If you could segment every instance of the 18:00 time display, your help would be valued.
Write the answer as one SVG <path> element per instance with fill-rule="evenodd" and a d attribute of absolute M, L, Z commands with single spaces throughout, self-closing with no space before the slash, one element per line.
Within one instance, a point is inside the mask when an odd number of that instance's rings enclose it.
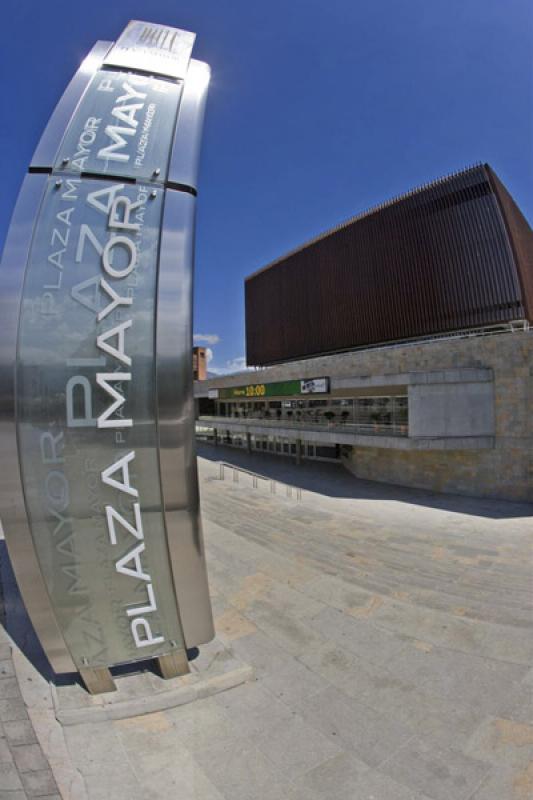
<path fill-rule="evenodd" d="M 266 388 L 265 384 L 258 384 L 256 385 L 252 385 L 246 386 L 246 397 L 258 397 L 265 396 L 266 392 Z"/>

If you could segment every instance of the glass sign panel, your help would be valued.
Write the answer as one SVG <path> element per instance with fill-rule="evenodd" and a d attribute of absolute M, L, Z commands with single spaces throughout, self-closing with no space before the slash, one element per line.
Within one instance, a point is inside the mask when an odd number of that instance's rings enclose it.
<path fill-rule="evenodd" d="M 20 323 L 17 374 L 17 420 L 22 476 L 34 544 L 54 611 L 77 667 L 97 666 L 140 660 L 184 647 L 167 552 L 159 474 L 155 409 L 154 324 L 158 247 L 164 191 L 149 185 L 65 177 L 61 181 L 50 177 L 37 221 L 24 286 Z"/>
<path fill-rule="evenodd" d="M 146 180 L 162 181 L 166 179 L 182 83 L 124 72 L 101 70 L 96 72 L 70 122 L 59 151 L 55 169 L 75 174 L 92 173 Z"/>

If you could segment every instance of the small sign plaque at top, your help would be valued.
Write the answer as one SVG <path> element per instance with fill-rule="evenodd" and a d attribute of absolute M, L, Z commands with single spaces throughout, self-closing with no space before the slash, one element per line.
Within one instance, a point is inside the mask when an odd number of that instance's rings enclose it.
<path fill-rule="evenodd" d="M 186 74 L 196 34 L 190 32 L 160 24 L 132 20 L 111 49 L 105 60 L 105 65 L 134 69 L 148 73 L 162 75 L 183 80 Z"/>

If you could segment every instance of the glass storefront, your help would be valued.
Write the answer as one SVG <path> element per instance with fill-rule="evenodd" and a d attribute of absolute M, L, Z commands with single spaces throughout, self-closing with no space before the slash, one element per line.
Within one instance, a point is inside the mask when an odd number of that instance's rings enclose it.
<path fill-rule="evenodd" d="M 252 452 L 260 452 L 296 458 L 297 454 L 297 444 L 295 439 L 266 434 L 262 435 L 250 434 L 250 445 Z M 336 461 L 340 459 L 341 449 L 339 445 L 326 445 L 308 442 L 301 442 L 301 458 L 306 459 L 330 461 Z M 216 430 L 216 444 L 220 445 L 246 449 L 247 445 L 246 434 L 220 429 Z M 197 424 L 197 439 L 215 445 L 215 429 L 207 426 Z"/>
<path fill-rule="evenodd" d="M 252 401 L 219 401 L 216 405 L 216 416 L 227 417 L 238 419 L 261 419 L 295 424 L 335 426 L 347 426 L 362 433 L 403 436 L 408 435 L 408 395 L 390 396 L 372 396 L 351 398 L 303 399 Z"/>

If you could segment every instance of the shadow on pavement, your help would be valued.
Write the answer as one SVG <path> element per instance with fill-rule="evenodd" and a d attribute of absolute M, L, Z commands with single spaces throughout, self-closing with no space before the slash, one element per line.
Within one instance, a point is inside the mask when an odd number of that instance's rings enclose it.
<path fill-rule="evenodd" d="M 48 681 L 60 686 L 79 684 L 83 686 L 79 674 L 75 673 L 58 674 L 54 672 L 43 650 L 28 614 L 18 587 L 5 540 L 0 539 L 0 623 L 17 646 L 38 672 Z M 149 671 L 155 672 L 154 661 L 150 659 L 127 664 L 111 667 L 111 673 L 115 677 Z M 195 660 L 199 654 L 198 648 L 191 648 L 187 653 L 189 662 Z"/>
<path fill-rule="evenodd" d="M 57 675 L 53 670 L 41 646 L 25 607 L 21 594 L 20 594 L 5 541 L 0 539 L 0 622 L 16 645 L 39 673 L 47 680 L 57 685 L 66 685 L 78 682 L 76 674 Z"/>
<path fill-rule="evenodd" d="M 474 497 L 440 493 L 356 478 L 340 464 L 306 461 L 298 465 L 289 457 L 251 453 L 222 445 L 214 446 L 198 441 L 196 450 L 199 456 L 212 462 L 223 461 L 278 481 L 332 498 L 365 499 L 402 502 L 451 512 L 495 519 L 523 518 L 533 516 L 533 503 L 516 503 L 498 499 Z"/>

